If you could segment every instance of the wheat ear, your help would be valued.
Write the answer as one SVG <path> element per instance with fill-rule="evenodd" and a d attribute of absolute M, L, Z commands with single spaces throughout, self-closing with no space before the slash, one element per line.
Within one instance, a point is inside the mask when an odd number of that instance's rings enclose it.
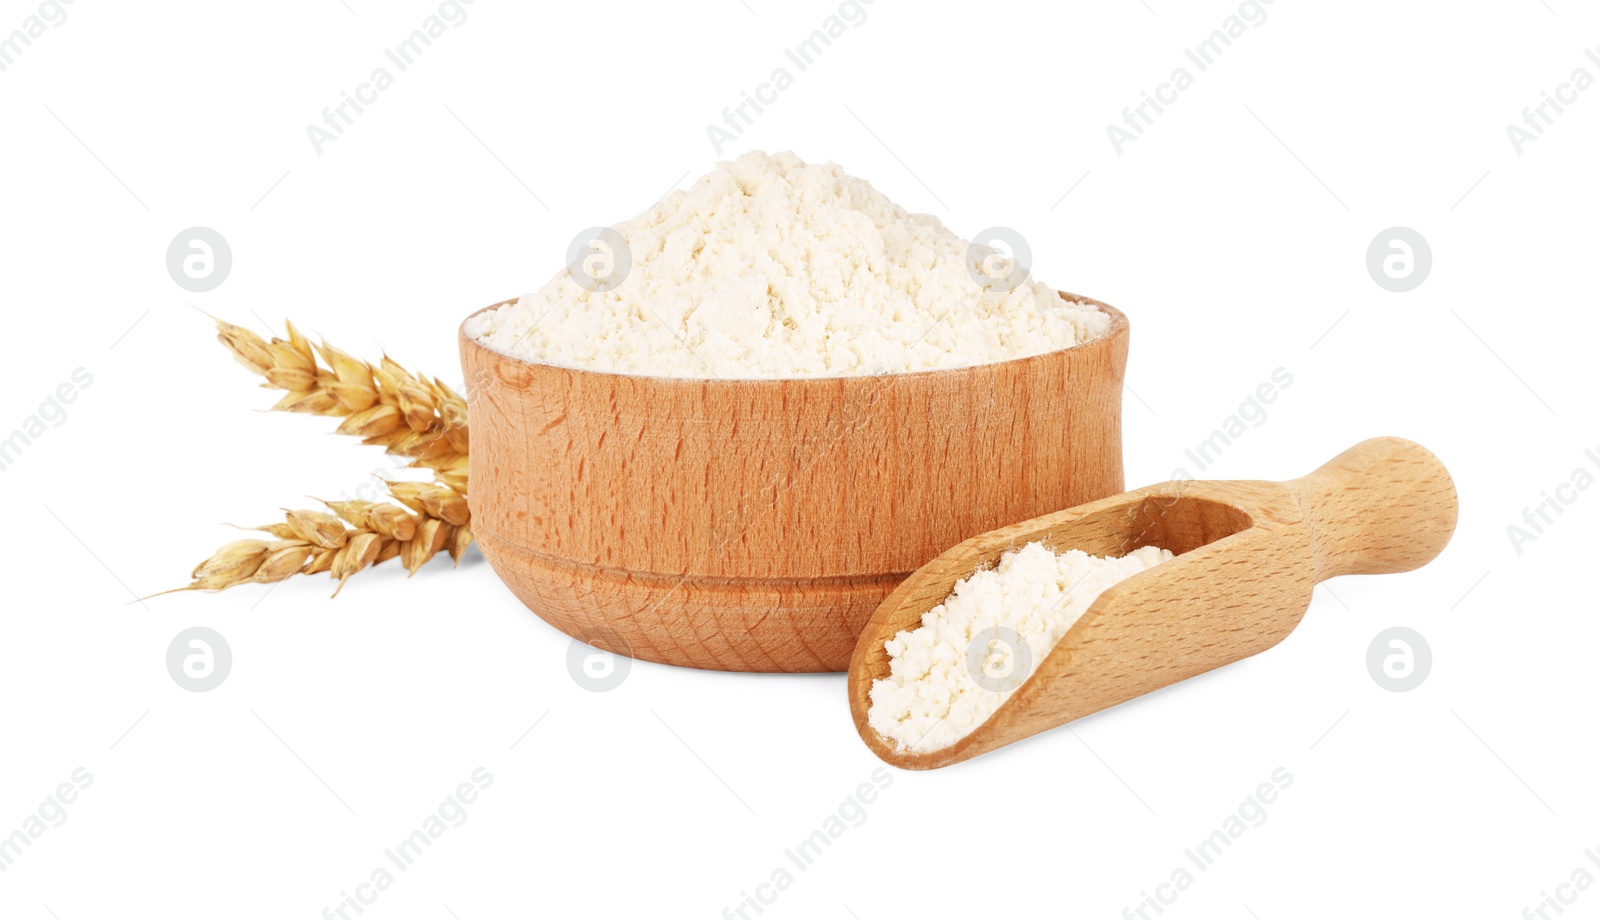
<path fill-rule="evenodd" d="M 327 572 L 338 581 L 341 590 L 346 579 L 366 568 L 398 557 L 411 575 L 440 551 L 446 551 L 457 564 L 473 539 L 466 516 L 464 500 L 451 489 L 427 484 L 392 482 L 392 486 L 418 486 L 454 496 L 441 502 L 395 497 L 412 507 L 411 511 L 393 504 L 358 501 L 323 502 L 332 512 L 287 510 L 283 521 L 250 528 L 271 535 L 274 540 L 248 539 L 228 543 L 193 569 L 191 585 L 173 591 L 220 590 L 247 583 L 273 583 L 295 575 Z M 438 517 L 426 510 L 431 506 L 442 514 Z"/>
<path fill-rule="evenodd" d="M 412 374 L 385 355 L 377 365 L 363 362 L 324 342 L 314 345 L 291 323 L 286 323 L 287 338 L 264 339 L 250 330 L 217 319 L 218 338 L 242 365 L 266 379 L 263 387 L 287 391 L 272 409 L 344 418 L 336 431 L 385 448 L 389 453 L 411 459 L 411 466 L 432 469 L 438 481 L 464 495 L 467 491 L 468 415 L 465 400 L 440 380 Z"/>

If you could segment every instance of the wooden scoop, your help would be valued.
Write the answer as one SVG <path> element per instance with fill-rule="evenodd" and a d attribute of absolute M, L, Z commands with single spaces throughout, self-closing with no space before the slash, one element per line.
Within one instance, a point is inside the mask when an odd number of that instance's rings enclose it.
<path fill-rule="evenodd" d="M 907 769 L 930 769 L 953 764 L 1270 648 L 1291 633 L 1310 603 L 1313 584 L 1341 575 L 1404 572 L 1428 563 L 1447 545 L 1457 522 L 1457 495 L 1447 470 L 1431 452 L 1408 440 L 1388 436 L 1361 442 L 1300 479 L 1280 483 L 1261 481 L 1173 481 L 1135 490 L 979 535 L 951 549 L 915 571 L 879 606 L 861 634 L 850 664 L 848 685 L 852 715 L 862 739 L 884 762 Z M 1033 540 L 1055 549 L 1119 556 L 1147 544 L 1170 550 L 1176 557 L 1117 584 L 1100 595 L 1027 679 L 984 723 L 949 747 L 927 752 L 903 751 L 867 724 L 871 683 L 890 673 L 885 642 L 901 631 L 916 628 L 923 614 L 947 598 L 955 582 Z"/>

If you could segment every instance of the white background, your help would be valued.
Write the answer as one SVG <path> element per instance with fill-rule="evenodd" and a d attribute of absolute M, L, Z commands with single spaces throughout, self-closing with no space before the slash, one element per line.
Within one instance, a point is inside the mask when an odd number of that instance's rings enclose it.
<path fill-rule="evenodd" d="M 567 675 L 568 639 L 523 609 L 481 560 L 361 573 L 334 602 L 326 578 L 129 602 L 174 585 L 233 530 L 319 497 L 354 495 L 391 462 L 312 418 L 262 413 L 275 397 L 230 361 L 193 305 L 264 332 L 289 317 L 340 346 L 459 380 L 454 330 L 465 313 L 544 282 L 578 229 L 627 218 L 732 154 L 755 147 L 840 163 L 910 209 L 935 213 L 961 235 L 1004 224 L 1031 241 L 1037 278 L 1120 306 L 1134 327 L 1125 416 L 1128 485 L 1171 478 L 1291 478 L 1368 435 L 1402 434 L 1438 452 L 1461 490 L 1460 530 L 1439 560 L 1413 574 L 1345 578 L 1320 589 L 1301 627 L 1272 651 L 963 765 L 926 774 L 893 771 L 890 788 L 762 916 L 876 919 L 922 915 L 1123 916 L 1279 766 L 1294 782 L 1248 832 L 1166 910 L 1166 917 L 1521 916 L 1600 848 L 1593 759 L 1595 488 L 1518 553 L 1506 530 L 1600 451 L 1594 400 L 1597 90 L 1588 90 L 1518 155 L 1505 130 L 1600 47 L 1600 15 L 1573 0 L 1516 0 L 1490 5 L 1280 0 L 1120 156 L 1105 131 L 1238 7 L 1167 0 L 971 5 L 880 0 L 719 157 L 704 130 L 837 7 L 828 1 L 556 4 L 480 0 L 319 156 L 305 133 L 438 6 L 425 0 L 127 4 L 82 0 L 0 73 L 1 251 L 6 312 L 0 430 L 10 432 L 80 366 L 94 377 L 67 414 L 4 471 L 6 587 L 0 657 L 0 834 L 10 834 L 79 766 L 94 782 L 0 877 L 0 917 L 319 917 L 481 765 L 495 780 L 451 829 L 366 910 L 369 917 L 723 916 L 880 765 L 854 735 L 840 675 L 739 676 L 637 663 L 619 690 L 591 694 Z M 235 665 L 219 689 L 191 694 L 167 676 L 165 650 L 180 629 L 203 623 L 227 637 Z M 200 224 L 231 241 L 233 273 L 212 293 L 181 291 L 163 265 L 173 235 Z M 1432 275 L 1406 295 L 1380 290 L 1363 264 L 1374 235 L 1402 224 L 1431 241 Z M 1425 635 L 1435 664 L 1421 688 L 1392 694 L 1367 675 L 1367 644 L 1395 624 Z M 1267 416 L 1203 472 L 1184 457 L 1279 366 L 1294 376 Z M 3 0 L 0 34 L 21 25 L 38 3 Z M 1566 909 L 1593 916 L 1600 888 Z"/>

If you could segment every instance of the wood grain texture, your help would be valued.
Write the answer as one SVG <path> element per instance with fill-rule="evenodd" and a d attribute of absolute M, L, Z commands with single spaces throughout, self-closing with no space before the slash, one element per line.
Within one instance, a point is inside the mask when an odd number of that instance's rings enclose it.
<path fill-rule="evenodd" d="M 566 633 L 622 654 L 670 664 L 736 671 L 834 671 L 846 669 L 866 619 L 903 578 L 950 546 L 996 527 L 1121 491 L 1121 393 L 1128 346 L 1128 320 L 1113 308 L 1089 300 L 1113 318 L 1109 334 L 1074 348 L 999 364 L 911 374 L 815 379 L 704 380 L 621 375 L 536 364 L 493 351 L 460 333 L 472 431 L 470 500 L 475 536 L 495 572 L 530 609 Z"/>
<path fill-rule="evenodd" d="M 1449 473 L 1435 456 L 1414 442 L 1388 436 L 1359 443 L 1303 478 L 1284 483 L 1179 481 L 1158 484 L 982 534 L 956 546 L 912 574 L 883 602 L 864 629 L 850 667 L 848 690 L 852 717 L 866 745 L 888 763 L 908 769 L 930 769 L 959 762 L 1267 649 L 1285 638 L 1305 615 L 1314 583 L 1340 575 L 1400 572 L 1420 567 L 1443 551 L 1457 524 L 1457 498 Z M 867 724 L 871 683 L 890 673 L 885 641 L 919 624 L 922 614 L 947 598 L 957 580 L 1034 540 L 1059 551 L 1074 548 L 1096 555 L 1123 555 L 1147 544 L 1171 550 L 1176 558 L 1120 582 L 1101 594 L 1010 698 L 982 725 L 949 747 L 925 753 L 903 752 Z"/>

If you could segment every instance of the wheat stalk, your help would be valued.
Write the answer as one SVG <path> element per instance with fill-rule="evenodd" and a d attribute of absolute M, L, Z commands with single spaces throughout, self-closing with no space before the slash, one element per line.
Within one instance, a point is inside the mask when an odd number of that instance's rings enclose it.
<path fill-rule="evenodd" d="M 357 501 L 323 502 L 333 512 L 287 510 L 283 521 L 247 528 L 269 534 L 274 540 L 248 539 L 228 543 L 193 569 L 191 585 L 164 593 L 194 590 L 222 590 L 241 584 L 278 582 L 297 574 L 328 573 L 339 582 L 335 597 L 348 578 L 366 568 L 398 557 L 411 575 L 441 551 L 446 551 L 457 564 L 473 539 L 467 520 L 464 500 L 451 489 L 430 484 L 391 483 L 391 488 L 402 486 L 435 489 L 454 497 L 438 500 L 394 494 L 413 511 L 392 504 Z"/>
<path fill-rule="evenodd" d="M 252 331 L 217 319 L 218 338 L 242 365 L 265 379 L 264 387 L 286 391 L 273 410 L 343 417 L 336 431 L 385 448 L 389 453 L 411 459 L 411 466 L 431 469 L 439 482 L 464 495 L 467 491 L 469 435 L 467 405 L 462 397 L 438 379 L 413 375 L 386 355 L 376 364 L 365 363 L 324 342 L 314 345 L 291 323 L 286 323 L 288 338 L 264 339 Z"/>

